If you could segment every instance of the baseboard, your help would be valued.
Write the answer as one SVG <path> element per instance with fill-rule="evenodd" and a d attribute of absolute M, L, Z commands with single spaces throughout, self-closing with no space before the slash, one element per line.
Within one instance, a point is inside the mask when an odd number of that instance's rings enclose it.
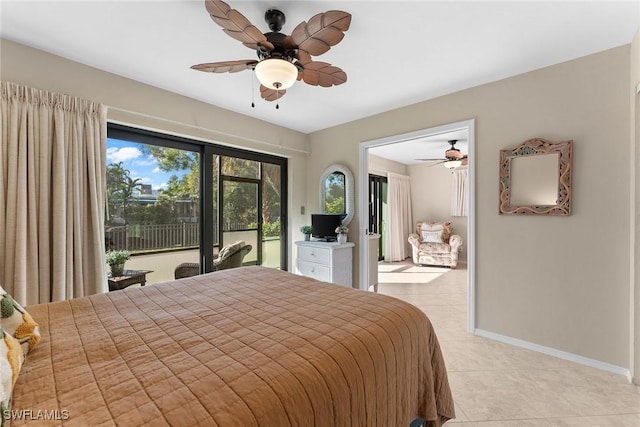
<path fill-rule="evenodd" d="M 484 330 L 476 328 L 474 332 L 476 335 L 518 347 L 523 348 L 545 354 L 580 364 L 610 372 L 616 374 L 625 376 L 629 383 L 637 383 L 638 378 L 634 380 L 629 369 L 628 369 L 604 362 L 592 359 L 575 354 L 548 347 L 522 340 L 510 337 Z"/>

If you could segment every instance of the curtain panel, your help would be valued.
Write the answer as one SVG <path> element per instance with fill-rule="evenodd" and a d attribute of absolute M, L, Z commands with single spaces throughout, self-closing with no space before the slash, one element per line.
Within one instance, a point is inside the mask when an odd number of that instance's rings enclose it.
<path fill-rule="evenodd" d="M 413 226 L 412 219 L 412 210 L 410 188 L 410 177 L 392 173 L 388 173 L 388 193 L 387 197 L 388 205 L 388 216 L 387 237 L 385 247 L 385 261 L 390 262 L 401 261 L 410 256 L 411 252 L 408 236 L 412 231 Z"/>
<path fill-rule="evenodd" d="M 106 188 L 106 108 L 101 104 L 78 98 L 31 88 L 7 82 L 0 82 L 0 133 L 2 144 L 0 148 L 0 284 L 21 304 L 35 304 L 74 298 L 107 291 L 106 270 L 104 259 L 104 212 Z"/>
<path fill-rule="evenodd" d="M 453 170 L 452 188 L 451 195 L 451 216 L 468 216 L 468 168 L 458 168 Z"/>

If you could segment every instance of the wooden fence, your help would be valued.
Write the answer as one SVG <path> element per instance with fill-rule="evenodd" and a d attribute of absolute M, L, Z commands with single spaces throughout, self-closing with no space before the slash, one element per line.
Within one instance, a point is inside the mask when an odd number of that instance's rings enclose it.
<path fill-rule="evenodd" d="M 178 224 L 140 225 L 114 226 L 107 226 L 105 230 L 106 250 L 117 250 L 126 249 L 132 251 L 149 251 L 167 249 L 186 248 L 199 247 L 199 223 L 180 223 Z M 225 227 L 225 232 L 234 231 L 242 231 L 255 229 L 255 225 L 251 226 L 244 223 L 228 223 Z M 218 242 L 217 227 L 213 228 L 213 241 Z"/>
<path fill-rule="evenodd" d="M 106 246 L 108 250 L 126 249 L 132 251 L 148 251 L 166 249 L 186 248 L 199 246 L 199 223 L 181 223 L 179 224 L 139 225 L 132 225 L 112 227 L 107 227 L 105 231 Z"/>

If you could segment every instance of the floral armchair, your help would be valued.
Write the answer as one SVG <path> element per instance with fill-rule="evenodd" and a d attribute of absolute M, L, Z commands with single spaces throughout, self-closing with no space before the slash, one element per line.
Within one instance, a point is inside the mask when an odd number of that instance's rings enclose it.
<path fill-rule="evenodd" d="M 413 262 L 420 265 L 427 265 L 446 266 L 453 269 L 457 266 L 458 258 L 458 253 L 462 245 L 463 241 L 462 237 L 454 234 L 453 228 L 450 222 L 425 222 L 419 221 L 416 226 L 416 233 L 409 235 L 408 240 L 411 245 Z"/>

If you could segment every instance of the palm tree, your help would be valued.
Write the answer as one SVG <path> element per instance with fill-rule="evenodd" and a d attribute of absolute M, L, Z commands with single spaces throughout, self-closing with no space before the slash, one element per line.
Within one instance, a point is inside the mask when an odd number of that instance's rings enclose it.
<path fill-rule="evenodd" d="M 134 199 L 134 191 L 140 190 L 143 181 L 139 178 L 132 179 L 127 171 L 125 175 L 121 184 L 120 193 L 122 198 L 123 217 L 125 228 L 127 224 L 127 209 L 130 203 L 130 201 Z"/>

